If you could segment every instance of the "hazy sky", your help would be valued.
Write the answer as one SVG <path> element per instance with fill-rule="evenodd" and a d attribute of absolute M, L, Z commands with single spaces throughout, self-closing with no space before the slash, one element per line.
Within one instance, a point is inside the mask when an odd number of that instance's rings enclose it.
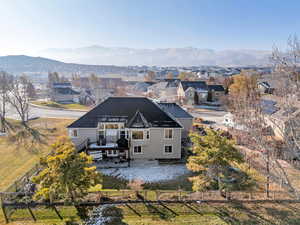
<path fill-rule="evenodd" d="M 300 29 L 300 0 L 282 0 L 143 0 L 0 0 L 0 55 L 11 54 L 33 54 L 39 50 L 50 48 L 73 48 L 94 45 L 143 48 L 184 47 L 191 46 L 200 48 L 225 49 L 271 49 L 273 45 L 284 46 L 289 35 L 298 33 Z"/>

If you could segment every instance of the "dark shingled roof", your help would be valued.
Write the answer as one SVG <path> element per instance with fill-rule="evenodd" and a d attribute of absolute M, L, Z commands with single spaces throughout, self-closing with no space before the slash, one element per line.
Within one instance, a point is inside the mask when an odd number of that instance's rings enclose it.
<path fill-rule="evenodd" d="M 185 92 L 185 90 L 191 87 L 195 89 L 199 89 L 208 90 L 208 89 L 207 85 L 205 81 L 181 81 L 182 86 Z"/>
<path fill-rule="evenodd" d="M 208 89 L 211 91 L 225 91 L 224 87 L 221 85 L 208 85 Z"/>
<path fill-rule="evenodd" d="M 181 126 L 165 112 L 156 104 L 147 98 L 141 97 L 110 97 L 77 120 L 67 127 L 70 128 L 94 128 L 98 126 L 98 122 L 103 121 L 116 121 L 120 118 L 127 123 L 125 125 L 127 128 L 134 121 L 136 122 L 137 117 L 145 123 L 151 127 L 162 127 L 181 128 Z"/>
<path fill-rule="evenodd" d="M 72 89 L 68 87 L 62 87 L 58 88 L 54 88 L 55 92 L 60 93 L 58 94 L 73 95 L 78 95 L 81 93 L 76 91 L 75 91 Z"/>
<path fill-rule="evenodd" d="M 191 115 L 178 105 L 175 103 L 158 103 L 159 106 L 166 112 L 170 113 L 173 117 L 178 118 L 193 118 L 193 116 Z"/>

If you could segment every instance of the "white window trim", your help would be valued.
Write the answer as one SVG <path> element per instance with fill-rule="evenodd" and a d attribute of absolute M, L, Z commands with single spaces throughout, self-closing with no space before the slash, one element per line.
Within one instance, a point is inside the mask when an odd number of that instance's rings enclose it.
<path fill-rule="evenodd" d="M 169 155 L 174 153 L 174 149 L 172 144 L 165 144 L 163 149 L 163 153 L 166 155 Z M 167 146 L 171 146 L 172 150 L 172 152 L 170 153 L 165 151 L 165 147 Z"/>
<path fill-rule="evenodd" d="M 131 131 L 130 134 L 131 132 L 130 138 L 131 136 L 131 140 L 136 141 L 144 141 L 145 139 L 145 130 L 141 129 L 134 129 L 136 130 L 131 130 Z M 143 139 L 133 139 L 133 132 L 135 131 L 142 131 L 143 133 Z"/>
<path fill-rule="evenodd" d="M 69 134 L 71 138 L 79 138 L 78 129 L 74 128 L 72 129 L 70 129 L 70 134 Z M 75 130 L 76 132 L 77 130 L 77 136 L 75 136 L 73 135 Z"/>
<path fill-rule="evenodd" d="M 143 146 L 141 145 L 134 145 L 132 151 L 133 151 L 133 155 L 139 155 L 143 154 Z M 136 153 L 134 150 L 135 147 L 137 147 L 140 146 L 141 148 L 141 153 Z"/>
<path fill-rule="evenodd" d="M 174 136 L 174 132 L 173 128 L 164 128 L 164 139 L 167 140 L 173 140 Z M 172 138 L 166 138 L 166 130 L 172 130 Z"/>

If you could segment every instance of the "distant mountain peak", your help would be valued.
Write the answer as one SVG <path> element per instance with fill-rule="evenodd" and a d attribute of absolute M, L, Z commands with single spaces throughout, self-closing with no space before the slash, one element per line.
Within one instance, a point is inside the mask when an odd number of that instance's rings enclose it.
<path fill-rule="evenodd" d="M 202 49 L 190 46 L 179 48 L 168 48 L 144 49 L 121 47 L 107 47 L 96 45 L 91 45 L 91 46 L 69 49 L 47 49 L 40 52 L 40 55 L 51 58 L 68 62 L 89 64 L 112 65 L 126 66 L 137 65 L 146 65 L 151 66 L 155 65 L 160 66 L 193 66 L 208 65 L 231 66 L 263 65 L 269 64 L 270 51 L 258 50 L 222 50 L 218 51 L 211 49 Z"/>

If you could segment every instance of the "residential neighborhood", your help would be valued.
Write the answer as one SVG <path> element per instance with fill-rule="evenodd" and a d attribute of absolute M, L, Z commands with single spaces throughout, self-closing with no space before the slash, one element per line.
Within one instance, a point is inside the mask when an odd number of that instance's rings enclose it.
<path fill-rule="evenodd" d="M 300 42 L 297 31 L 300 25 L 299 14 L 300 4 L 295 1 L 206 1 L 189 0 L 139 1 L 106 0 L 98 1 L 27 1 L 5 1 L 1 3 L 0 76 L 0 224 L 23 225 L 229 225 L 300 225 Z"/>

